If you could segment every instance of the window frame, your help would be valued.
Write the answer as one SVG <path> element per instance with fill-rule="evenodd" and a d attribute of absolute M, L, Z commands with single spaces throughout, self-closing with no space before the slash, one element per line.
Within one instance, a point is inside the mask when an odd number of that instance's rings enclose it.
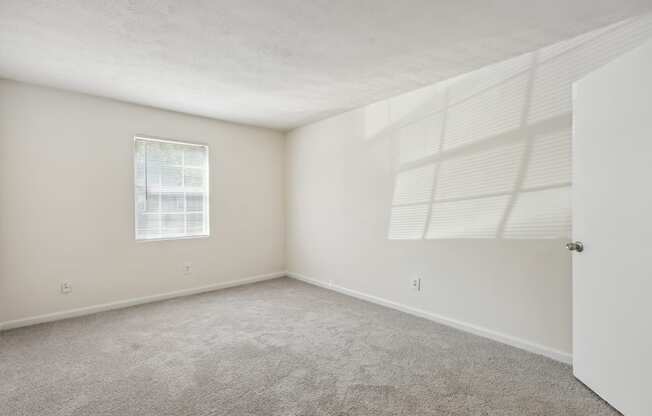
<path fill-rule="evenodd" d="M 133 163 L 133 174 L 132 178 L 133 194 L 133 209 L 134 214 L 133 233 L 134 241 L 141 243 L 164 241 L 201 239 L 209 239 L 211 235 L 210 218 L 210 149 L 207 143 L 164 138 L 148 135 L 135 135 L 133 138 L 133 147 L 132 151 Z M 206 154 L 206 165 L 205 169 L 206 175 L 205 191 L 206 199 L 205 222 L 206 234 L 176 236 L 148 238 L 139 238 L 137 230 L 138 222 L 138 193 L 136 181 L 137 175 L 137 144 L 138 140 L 144 141 L 176 144 L 201 147 L 205 148 Z"/>

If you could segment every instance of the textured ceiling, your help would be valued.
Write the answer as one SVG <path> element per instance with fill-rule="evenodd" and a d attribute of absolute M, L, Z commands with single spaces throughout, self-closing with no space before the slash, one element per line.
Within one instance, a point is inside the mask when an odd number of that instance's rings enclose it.
<path fill-rule="evenodd" d="M 188 113 L 285 130 L 484 66 L 649 10 L 652 6 L 650 0 L 321 0 L 161 0 L 68 0 L 58 1 L 0 0 L 0 77 L 46 85 Z"/>

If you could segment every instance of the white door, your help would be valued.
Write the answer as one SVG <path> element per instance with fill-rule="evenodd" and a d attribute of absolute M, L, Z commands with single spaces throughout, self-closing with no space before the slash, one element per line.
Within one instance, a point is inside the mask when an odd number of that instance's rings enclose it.
<path fill-rule="evenodd" d="M 584 250 L 573 254 L 573 363 L 575 376 L 626 416 L 652 416 L 652 40 L 644 45 L 622 56 L 577 82 L 574 87 L 573 202 L 573 239 L 583 242 Z"/>

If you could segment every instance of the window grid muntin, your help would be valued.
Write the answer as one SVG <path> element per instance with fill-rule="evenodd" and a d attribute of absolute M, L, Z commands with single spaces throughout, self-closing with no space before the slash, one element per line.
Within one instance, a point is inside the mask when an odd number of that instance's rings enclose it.
<path fill-rule="evenodd" d="M 135 184 L 135 238 L 139 241 L 148 241 L 177 239 L 204 238 L 210 236 L 209 207 L 209 149 L 207 145 L 171 140 L 136 136 L 134 140 Z M 149 145 L 156 142 L 179 146 L 180 163 L 175 163 L 166 159 L 164 152 L 159 151 L 157 183 L 152 185 L 148 184 L 150 164 L 151 160 L 148 156 Z M 164 210 L 163 197 L 167 195 L 173 195 L 178 193 L 183 195 L 183 211 Z M 179 233 L 164 232 L 165 219 L 171 220 L 173 215 L 183 215 L 183 232 Z M 179 186 L 164 185 L 164 172 L 166 168 L 181 168 L 180 177 L 181 182 Z M 194 147 L 202 149 L 200 159 L 204 159 L 202 164 L 191 163 L 186 167 L 186 154 Z M 151 229 L 142 229 L 139 219 L 140 215 L 144 218 L 156 216 L 157 227 L 155 231 Z M 188 199 L 189 194 L 195 195 L 201 198 L 201 210 L 187 211 Z M 201 215 L 201 232 L 188 231 L 188 216 L 195 217 Z M 197 177 L 196 173 L 200 173 L 201 182 L 200 186 L 193 186 L 190 193 L 186 186 L 186 176 Z M 157 198 L 157 210 L 150 210 L 149 200 L 155 194 Z M 145 171 L 139 179 L 139 157 Z M 143 210 L 139 209 L 139 196 L 144 197 Z M 144 146 L 144 155 L 139 153 L 139 142 Z M 187 175 L 187 170 L 193 171 L 196 175 Z M 145 183 L 138 183 L 141 178 Z M 197 226 L 193 223 L 193 229 Z"/>

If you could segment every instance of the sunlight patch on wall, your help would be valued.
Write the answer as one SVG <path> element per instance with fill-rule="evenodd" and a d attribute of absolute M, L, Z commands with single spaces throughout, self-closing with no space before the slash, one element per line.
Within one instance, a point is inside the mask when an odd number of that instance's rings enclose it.
<path fill-rule="evenodd" d="M 490 194 L 513 191 L 521 163 L 525 143 L 521 141 L 483 151 L 449 159 L 442 161 L 435 189 L 435 200 L 475 197 Z"/>
<path fill-rule="evenodd" d="M 527 75 L 522 75 L 498 85 L 475 96 L 464 102 L 451 107 L 447 112 L 447 121 L 444 139 L 444 149 L 448 150 L 494 136 L 512 130 L 517 129 L 520 125 L 526 97 Z"/>
<path fill-rule="evenodd" d="M 570 186 L 540 191 L 524 192 L 519 194 L 505 228 L 504 238 L 537 238 L 541 239 L 552 238 L 567 238 L 571 231 L 571 223 Z"/>
<path fill-rule="evenodd" d="M 449 89 L 449 104 L 453 105 L 457 104 L 493 87 L 504 83 L 511 78 L 523 73 L 529 69 L 532 64 L 532 54 L 529 53 L 497 63 L 493 64 L 482 69 L 459 77 L 450 82 Z"/>
<path fill-rule="evenodd" d="M 392 207 L 389 231 L 389 239 L 422 239 L 428 213 L 428 204 L 403 206 Z"/>
<path fill-rule="evenodd" d="M 432 205 L 432 211 L 426 238 L 433 239 L 456 238 L 497 238 L 498 229 L 509 200 L 509 195 L 502 196 L 436 203 Z"/>
<path fill-rule="evenodd" d="M 410 108 L 410 120 L 392 120 L 397 126 L 395 131 L 396 169 L 388 239 L 493 238 L 526 239 L 571 238 L 572 132 L 572 82 L 652 37 L 652 14 L 616 24 L 482 69 L 427 88 L 428 93 L 412 95 L 427 107 L 422 110 L 408 104 L 404 95 L 401 108 Z"/>
<path fill-rule="evenodd" d="M 526 189 L 530 188 L 564 184 L 570 184 L 572 172 L 571 141 L 571 137 L 572 133 L 570 128 L 562 131 L 536 136 L 533 140 L 529 164 L 523 186 Z"/>
<path fill-rule="evenodd" d="M 396 179 L 393 203 L 395 205 L 401 205 L 428 202 L 432 199 L 433 178 L 435 166 L 433 163 L 425 166 L 401 172 L 397 175 Z"/>
<path fill-rule="evenodd" d="M 442 111 L 445 107 L 443 89 L 440 84 L 435 84 L 389 99 L 390 113 L 390 120 L 393 125 L 399 125 L 402 123 L 409 123 L 427 116 L 436 112 Z"/>
<path fill-rule="evenodd" d="M 440 141 L 442 126 L 442 114 L 438 113 L 431 116 L 404 126 L 397 131 L 399 147 L 399 158 L 401 164 L 415 161 L 436 154 L 440 149 Z"/>

